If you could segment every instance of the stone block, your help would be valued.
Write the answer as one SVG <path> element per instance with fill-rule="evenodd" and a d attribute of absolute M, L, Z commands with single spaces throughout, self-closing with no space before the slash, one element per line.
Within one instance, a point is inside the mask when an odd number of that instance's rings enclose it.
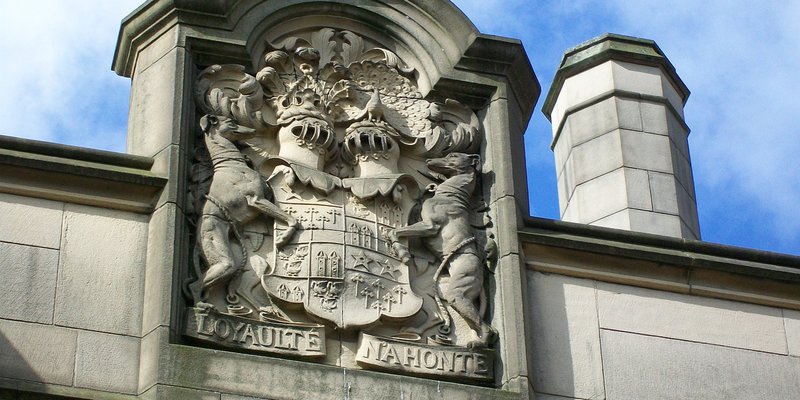
<path fill-rule="evenodd" d="M 533 368 L 530 372 L 533 387 L 539 391 L 560 396 L 584 398 L 602 398 L 604 391 L 594 281 L 529 271 L 527 275 L 528 287 L 528 303 L 531 310 L 532 325 L 532 335 L 529 340 L 532 345 L 532 358 Z"/>
<path fill-rule="evenodd" d="M 85 331 L 79 331 L 78 335 L 75 368 L 75 386 L 106 391 L 130 394 L 136 394 L 138 390 L 139 352 L 140 339 L 132 337 Z"/>
<path fill-rule="evenodd" d="M 157 385 L 147 391 L 140 396 L 144 400 L 220 400 L 220 394 L 215 392 L 194 389 L 165 385 Z M 237 397 L 232 397 L 228 399 L 234 399 Z"/>
<path fill-rule="evenodd" d="M 742 303 L 605 283 L 598 283 L 598 309 L 600 324 L 602 328 L 676 339 L 782 354 L 787 352 L 783 319 L 780 309 Z"/>
<path fill-rule="evenodd" d="M 0 298 L 0 318 L 4 318 L 49 324 L 52 323 L 59 251 L 52 249 L 5 243 L 0 242 Z"/>
<path fill-rule="evenodd" d="M 573 171 L 574 177 L 574 184 L 578 185 L 592 179 L 619 168 L 623 166 L 623 162 L 621 150 L 620 131 L 614 130 L 576 146 L 572 149 L 571 160 L 571 165 L 567 166 Z"/>
<path fill-rule="evenodd" d="M 12 321 L 0 320 L 0 377 L 72 386 L 75 361 L 77 331 L 59 327 Z"/>
<path fill-rule="evenodd" d="M 181 178 L 187 176 L 186 170 L 186 155 L 181 149 L 179 145 L 169 145 L 154 155 L 154 163 L 152 168 L 152 172 L 161 176 L 167 177 L 169 181 L 160 195 L 156 203 L 155 208 L 159 208 L 166 203 L 176 203 L 182 208 L 186 201 L 185 191 L 180 190 L 181 185 L 178 184 Z"/>
<path fill-rule="evenodd" d="M 656 96 L 664 96 L 662 81 L 664 79 L 663 74 L 660 68 L 656 67 L 620 61 L 611 61 L 613 77 L 614 88 L 620 90 Z"/>
<path fill-rule="evenodd" d="M 679 216 L 631 209 L 629 210 L 630 226 L 630 230 L 641 232 L 674 237 L 681 237 L 681 221 Z"/>
<path fill-rule="evenodd" d="M 618 118 L 619 128 L 628 130 L 641 131 L 643 130 L 643 123 L 639 103 L 639 101 L 625 98 L 615 97 Z"/>
<path fill-rule="evenodd" d="M 572 135 L 570 129 L 569 119 L 567 119 L 562 128 L 561 133 L 553 148 L 555 160 L 556 171 L 557 175 L 561 174 L 565 164 L 572 150 L 573 145 L 572 142 Z"/>
<path fill-rule="evenodd" d="M 579 221 L 573 222 L 589 223 L 612 214 L 626 208 L 628 204 L 624 170 L 621 168 L 584 183 L 576 187 L 577 203 L 579 211 Z"/>
<path fill-rule="evenodd" d="M 618 128 L 619 126 L 615 98 L 609 98 L 590 106 L 579 110 L 566 117 L 569 119 L 571 138 L 573 147 Z"/>
<path fill-rule="evenodd" d="M 622 156 L 626 167 L 642 169 L 666 173 L 673 173 L 672 158 L 670 149 L 669 138 L 662 135 L 651 134 L 642 132 L 629 131 L 621 130 Z"/>
<path fill-rule="evenodd" d="M 165 32 L 161 33 L 157 38 L 138 51 L 136 61 L 134 72 L 134 75 L 144 71 L 155 62 L 165 55 L 171 50 L 175 48 L 178 44 L 179 37 L 177 25 L 174 25 Z"/>
<path fill-rule="evenodd" d="M 626 230 L 630 229 L 630 216 L 629 209 L 625 209 L 611 215 L 607 217 L 602 218 L 591 223 L 591 225 Z"/>
<path fill-rule="evenodd" d="M 184 81 L 184 72 L 185 50 L 179 47 L 170 51 L 147 68 L 137 73 L 133 78 L 131 90 L 131 101 L 129 115 L 127 146 L 127 153 L 152 157 L 170 144 L 177 144 L 179 132 L 177 117 L 182 114 L 183 92 L 176 88 Z"/>
<path fill-rule="evenodd" d="M 788 348 L 788 352 L 790 356 L 800 357 L 800 311 L 790 310 L 783 310 L 786 330 Z"/>
<path fill-rule="evenodd" d="M 176 227 L 179 223 L 178 218 L 179 209 L 174 204 L 168 203 L 156 210 L 152 215 L 148 226 L 146 263 L 144 277 L 144 288 L 142 322 L 142 336 L 160 325 L 169 325 L 170 319 L 170 309 L 172 302 L 172 283 L 173 269 L 183 250 L 182 243 L 182 238 L 176 236 Z"/>
<path fill-rule="evenodd" d="M 643 170 L 638 169 L 624 168 L 625 180 L 625 188 L 627 192 L 627 197 L 628 207 L 643 210 L 653 210 L 652 192 L 651 183 L 649 177 L 648 172 Z"/>
<path fill-rule="evenodd" d="M 344 378 L 343 373 L 349 371 L 336 367 L 268 357 L 242 354 L 185 346 L 170 345 L 166 360 L 162 361 L 163 368 L 159 378 L 163 384 L 185 387 L 200 388 L 210 391 L 256 397 L 262 397 L 268 390 L 270 399 L 343 399 Z M 200 359 L 205 360 L 202 364 L 197 364 Z"/>
<path fill-rule="evenodd" d="M 571 397 L 558 396 L 554 395 L 540 393 L 536 392 L 538 393 L 535 393 L 535 400 L 582 400 Z"/>
<path fill-rule="evenodd" d="M 61 236 L 61 229 L 64 203 L 10 194 L 0 193 L 0 224 L 3 228 L 0 232 L 0 241 L 56 249 L 60 248 Z"/>
<path fill-rule="evenodd" d="M 566 208 L 570 199 L 571 192 L 568 189 L 566 179 L 563 175 L 557 178 L 557 190 L 559 203 L 559 207 L 560 215 L 563 217 Z"/>
<path fill-rule="evenodd" d="M 675 179 L 672 174 L 668 174 L 650 171 L 648 172 L 650 189 L 652 198 L 652 211 L 678 215 L 679 213 L 678 200 L 678 196 Z"/>
<path fill-rule="evenodd" d="M 577 204 L 578 203 L 577 199 L 579 198 L 579 193 L 573 193 L 572 197 L 566 207 L 562 214 L 561 218 L 563 221 L 574 222 L 580 222 L 579 208 Z"/>
<path fill-rule="evenodd" d="M 265 398 L 254 397 L 246 396 L 242 396 L 226 394 L 222 394 L 221 396 L 221 400 L 268 400 Z"/>
<path fill-rule="evenodd" d="M 517 204 L 514 198 L 510 196 L 506 196 L 490 204 L 490 212 L 493 219 L 493 230 L 496 236 L 496 240 L 498 247 L 498 254 L 500 258 L 511 253 L 519 254 L 519 244 L 516 227 L 521 226 L 520 213 L 517 208 Z"/>
<path fill-rule="evenodd" d="M 697 206 L 695 201 L 680 184 L 676 184 L 676 190 L 677 194 L 676 197 L 679 214 L 682 220 L 692 232 L 692 236 L 699 239 L 700 235 L 699 221 L 697 211 Z"/>
<path fill-rule="evenodd" d="M 684 126 L 675 115 L 673 112 L 667 112 L 667 117 L 668 135 L 672 141 L 675 147 L 686 159 L 690 159 L 690 154 L 688 144 L 688 132 Z"/>
<path fill-rule="evenodd" d="M 614 83 L 612 75 L 612 62 L 606 62 L 586 71 L 570 77 L 566 79 L 558 96 L 551 119 L 551 121 L 554 127 L 559 126 L 561 119 L 564 118 L 564 113 L 570 108 L 585 102 L 593 98 L 608 92 L 614 89 Z"/>
<path fill-rule="evenodd" d="M 56 302 L 54 320 L 57 325 L 135 336 L 140 336 L 145 257 L 147 240 L 147 217 L 131 213 L 77 205 L 67 205 L 65 209 L 64 233 L 56 294 Z"/>
<path fill-rule="evenodd" d="M 692 199 L 696 199 L 691 162 L 679 152 L 678 152 L 673 144 L 671 157 L 674 170 L 674 174 L 677 179 L 679 184 L 684 188 Z"/>
<path fill-rule="evenodd" d="M 676 110 L 683 118 L 683 113 L 684 101 L 678 91 L 673 84 L 671 79 L 665 76 L 662 79 L 662 91 L 665 97 L 668 101 Z"/>
<path fill-rule="evenodd" d="M 721 399 L 730 400 L 771 399 L 794 400 L 800 392 L 800 359 L 760 352 L 611 331 L 602 330 L 603 365 L 607 399 L 663 400 L 668 399 Z"/>
<path fill-rule="evenodd" d="M 488 322 L 494 326 L 498 331 L 499 340 L 496 348 L 500 351 L 503 364 L 501 368 L 496 368 L 503 373 L 499 378 L 501 382 L 508 382 L 514 378 L 530 376 L 529 367 L 529 361 L 526 355 L 530 352 L 531 344 L 525 334 L 531 328 L 530 309 L 527 305 L 526 282 L 526 270 L 519 255 L 511 254 L 501 258 L 495 274 L 487 276 L 488 284 L 487 296 L 488 300 L 487 318 L 491 318 Z"/>
<path fill-rule="evenodd" d="M 668 114 L 674 119 L 671 112 L 667 111 L 666 106 L 662 103 L 645 101 L 641 101 L 639 105 L 640 107 L 642 122 L 642 131 L 650 133 L 664 135 L 669 135 L 668 116 Z"/>

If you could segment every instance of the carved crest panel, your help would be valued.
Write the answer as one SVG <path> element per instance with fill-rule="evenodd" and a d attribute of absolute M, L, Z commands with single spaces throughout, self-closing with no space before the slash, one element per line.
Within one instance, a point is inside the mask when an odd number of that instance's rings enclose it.
<path fill-rule="evenodd" d="M 413 70 L 388 49 L 366 48 L 364 40 L 352 32 L 324 29 L 275 43 L 252 75 L 241 65 L 212 65 L 199 73 L 195 93 L 201 113 L 202 145 L 196 149 L 191 185 L 194 232 L 193 273 L 185 290 L 194 307 L 187 311 L 186 336 L 223 346 L 301 357 L 325 356 L 326 335 L 336 330 L 358 334 L 359 357 L 353 367 L 393 370 L 422 376 L 433 375 L 472 380 L 491 380 L 495 330 L 482 317 L 487 306 L 484 283 L 493 260 L 490 224 L 480 193 L 482 131 L 475 113 L 452 99 L 439 104 L 425 99 L 416 89 Z M 428 359 L 411 367 L 399 362 L 397 350 Z M 273 333 L 268 346 L 263 332 Z M 451 363 L 450 371 L 438 366 Z"/>

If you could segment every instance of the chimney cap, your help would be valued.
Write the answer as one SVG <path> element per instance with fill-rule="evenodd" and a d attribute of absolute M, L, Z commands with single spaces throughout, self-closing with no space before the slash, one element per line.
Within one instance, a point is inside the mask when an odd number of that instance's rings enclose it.
<path fill-rule="evenodd" d="M 679 92 L 684 103 L 688 99 L 690 92 L 688 88 L 680 78 L 671 62 L 667 58 L 657 44 L 652 40 L 611 33 L 607 33 L 582 43 L 566 51 L 562 58 L 543 106 L 542 111 L 549 120 L 556 101 L 566 79 L 610 60 L 616 60 L 657 67 L 661 68 L 666 74 Z"/>

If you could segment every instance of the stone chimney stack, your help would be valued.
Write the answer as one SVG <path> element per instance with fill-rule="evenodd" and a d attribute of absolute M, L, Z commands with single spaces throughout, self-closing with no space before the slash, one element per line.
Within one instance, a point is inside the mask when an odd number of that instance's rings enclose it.
<path fill-rule="evenodd" d="M 554 137 L 551 147 L 554 152 L 557 172 L 561 220 L 691 239 L 700 239 L 695 194 L 687 138 L 689 131 L 683 116 L 683 107 L 689 95 L 689 91 L 657 44 L 651 40 L 608 34 L 589 41 L 567 51 L 563 57 L 542 110 L 552 123 Z"/>

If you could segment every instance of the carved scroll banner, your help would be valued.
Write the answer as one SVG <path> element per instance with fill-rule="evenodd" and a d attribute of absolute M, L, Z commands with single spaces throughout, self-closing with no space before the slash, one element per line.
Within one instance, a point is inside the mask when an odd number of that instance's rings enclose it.
<path fill-rule="evenodd" d="M 198 308 L 194 308 L 192 313 L 187 313 L 187 324 L 186 335 L 204 341 L 224 346 L 271 354 L 278 354 L 302 357 L 319 357 L 325 355 L 325 332 L 323 326 L 314 324 L 288 323 L 265 321 L 257 321 Z"/>
<path fill-rule="evenodd" d="M 417 343 L 374 336 L 361 333 L 356 358 L 359 364 L 367 368 L 389 371 L 396 371 L 418 375 L 440 378 L 490 381 L 493 377 L 494 351 L 485 349 L 470 350 L 462 347 L 425 345 Z"/>

